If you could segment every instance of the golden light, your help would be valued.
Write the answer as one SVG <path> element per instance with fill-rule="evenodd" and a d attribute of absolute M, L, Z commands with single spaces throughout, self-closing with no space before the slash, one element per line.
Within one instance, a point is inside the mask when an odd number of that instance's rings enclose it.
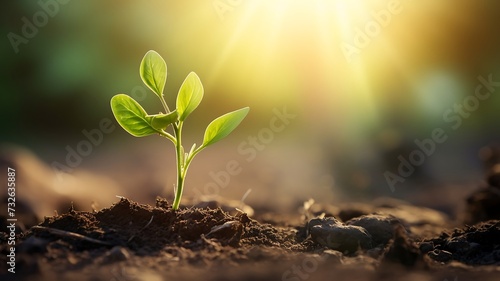
<path fill-rule="evenodd" d="M 231 34 L 226 41 L 223 49 L 219 51 L 210 72 L 209 83 L 230 69 L 248 68 L 254 70 L 252 79 L 256 81 L 264 81 L 265 88 L 260 90 L 269 91 L 269 82 L 275 82 L 265 79 L 270 76 L 279 79 L 281 74 L 286 73 L 282 78 L 295 86 L 305 83 L 302 87 L 318 84 L 325 89 L 340 86 L 341 82 L 352 79 L 352 73 L 362 73 L 358 65 L 350 65 L 349 60 L 342 51 L 342 42 L 351 42 L 356 34 L 357 28 L 372 17 L 370 13 L 376 5 L 385 1 L 352 1 L 346 0 L 326 1 L 322 0 L 310 1 L 263 0 L 261 1 L 243 1 L 230 12 L 225 18 L 226 24 L 232 25 L 230 30 Z M 279 87 L 274 88 L 273 96 L 290 95 L 289 87 L 280 87 L 284 84 L 278 82 Z"/>
<path fill-rule="evenodd" d="M 363 112 L 362 116 L 372 121 L 376 119 L 374 110 L 369 82 L 366 77 L 366 64 L 357 58 L 358 53 L 352 54 L 353 58 L 343 48 L 346 43 L 361 51 L 364 46 L 356 46 L 354 41 L 359 31 L 364 29 L 367 22 L 373 19 L 373 12 L 378 12 L 381 7 L 386 9 L 387 1 L 357 1 L 341 0 L 329 1 L 323 0 L 309 1 L 263 0 L 261 1 L 243 1 L 241 5 L 234 7 L 234 11 L 226 17 L 227 24 L 233 24 L 232 33 L 224 47 L 219 53 L 210 72 L 209 82 L 216 83 L 221 73 L 231 73 L 239 82 L 249 79 L 251 86 L 249 90 L 260 94 L 263 99 L 273 102 L 291 98 L 304 106 L 313 119 L 323 118 L 334 111 L 345 118 L 352 118 L 351 114 L 347 111 L 353 104 L 357 104 L 359 112 Z M 234 73 L 234 69 L 247 69 L 251 71 L 250 77 L 248 71 Z M 393 15 L 389 11 L 380 13 L 388 16 L 390 21 Z"/>
<path fill-rule="evenodd" d="M 186 19 L 187 27 L 182 26 L 187 40 L 198 35 L 200 44 L 190 44 L 188 53 L 200 53 L 200 45 L 204 54 L 203 63 L 206 68 L 203 78 L 206 87 L 228 98 L 255 105 L 274 106 L 285 103 L 304 111 L 303 120 L 314 126 L 318 119 L 328 119 L 334 130 L 340 130 L 346 134 L 366 132 L 366 127 L 379 125 L 389 105 L 412 106 L 411 101 L 421 90 L 414 88 L 429 70 L 422 67 L 441 67 L 428 64 L 435 50 L 427 46 L 448 38 L 446 26 L 457 21 L 469 21 L 461 17 L 467 9 L 466 5 L 450 12 L 446 3 L 425 1 L 416 3 L 409 0 L 298 0 L 294 1 L 286 0 L 215 0 L 212 4 L 220 3 L 219 10 L 207 10 L 206 6 L 191 10 L 192 18 Z M 431 15 L 435 18 L 434 22 L 421 20 Z M 202 27 L 192 19 L 207 21 Z"/>

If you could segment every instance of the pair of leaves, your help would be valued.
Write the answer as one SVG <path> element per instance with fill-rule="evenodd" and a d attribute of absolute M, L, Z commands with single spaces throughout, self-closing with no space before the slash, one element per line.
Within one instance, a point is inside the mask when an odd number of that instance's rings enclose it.
<path fill-rule="evenodd" d="M 157 133 L 164 129 L 169 125 L 177 121 L 178 115 L 177 111 L 173 111 L 168 114 L 147 115 L 146 111 L 132 98 L 124 94 L 117 94 L 111 100 L 111 107 L 114 115 L 118 122 L 125 131 L 136 137 L 142 137 Z M 241 109 L 225 114 L 217 118 L 210 123 L 205 131 L 202 147 L 206 147 L 224 138 L 228 135 L 239 125 L 249 112 L 249 108 L 246 107 Z"/>
<path fill-rule="evenodd" d="M 161 56 L 155 51 L 151 50 L 146 53 L 140 64 L 140 76 L 144 83 L 161 99 L 163 98 L 163 93 L 167 75 L 167 67 L 165 62 Z M 203 97 L 204 91 L 203 86 L 198 76 L 193 72 L 191 72 L 184 81 L 178 93 L 176 104 L 180 122 L 184 121 L 199 105 Z"/>
<path fill-rule="evenodd" d="M 165 114 L 147 115 L 146 111 L 132 98 L 124 94 L 118 94 L 111 99 L 111 105 L 113 113 L 118 122 L 124 130 L 137 137 L 142 137 L 161 132 L 171 124 L 178 122 L 182 122 L 196 109 L 201 102 L 204 92 L 203 86 L 198 76 L 192 71 L 186 78 L 180 88 L 177 98 L 177 109 L 169 113 Z M 167 71 L 167 67 L 165 62 L 161 56 L 155 51 L 150 51 L 146 53 L 140 65 L 140 76 L 144 83 L 161 99 L 163 99 L 163 92 L 166 81 Z M 222 139 L 231 133 L 241 122 L 249 112 L 249 108 L 247 107 L 219 116 L 209 124 L 205 132 L 202 148 L 210 145 Z"/>
<path fill-rule="evenodd" d="M 157 133 L 161 130 L 165 129 L 169 125 L 177 121 L 178 115 L 176 111 L 165 114 L 148 115 L 141 105 L 132 98 L 124 94 L 117 94 L 111 100 L 111 107 L 114 115 L 118 122 L 125 131 L 136 137 L 142 137 Z"/>

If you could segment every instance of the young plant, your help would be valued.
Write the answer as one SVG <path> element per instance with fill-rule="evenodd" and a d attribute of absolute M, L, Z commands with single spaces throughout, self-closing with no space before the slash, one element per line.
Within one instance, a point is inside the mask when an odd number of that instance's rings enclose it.
<path fill-rule="evenodd" d="M 147 114 L 140 104 L 128 95 L 122 94 L 115 95 L 111 100 L 111 108 L 116 119 L 123 129 L 135 137 L 144 137 L 153 134 L 157 134 L 170 140 L 175 145 L 177 170 L 177 184 L 175 188 L 175 196 L 172 208 L 178 210 L 180 203 L 186 176 L 189 166 L 196 155 L 208 146 L 214 144 L 228 135 L 237 127 L 246 116 L 249 111 L 248 107 L 227 113 L 213 120 L 206 128 L 202 144 L 197 148 L 195 143 L 186 154 L 182 142 L 182 131 L 185 119 L 200 105 L 204 92 L 203 86 L 198 76 L 193 72 L 189 73 L 181 86 L 177 96 L 175 110 L 170 110 L 164 98 L 163 92 L 166 81 L 167 71 L 166 63 L 158 53 L 152 50 L 147 52 L 140 64 L 140 75 L 143 81 L 159 98 L 165 112 L 151 115 Z M 166 131 L 171 126 L 172 134 Z"/>

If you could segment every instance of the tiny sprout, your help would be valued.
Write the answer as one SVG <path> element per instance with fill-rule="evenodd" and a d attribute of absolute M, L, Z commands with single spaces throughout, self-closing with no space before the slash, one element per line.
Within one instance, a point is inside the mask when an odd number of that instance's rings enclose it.
<path fill-rule="evenodd" d="M 140 64 L 140 75 L 145 85 L 158 96 L 165 112 L 149 116 L 139 103 L 129 96 L 124 94 L 118 94 L 111 98 L 111 109 L 116 119 L 123 129 L 135 137 L 142 137 L 154 134 L 158 134 L 168 139 L 174 144 L 176 152 L 177 176 L 177 184 L 175 188 L 175 195 L 172 207 L 176 211 L 179 207 L 188 168 L 195 156 L 206 147 L 219 141 L 227 136 L 239 125 L 249 112 L 248 107 L 227 113 L 213 120 L 206 128 L 202 144 L 197 148 L 195 143 L 186 154 L 182 142 L 182 129 L 185 120 L 199 105 L 203 97 L 204 91 L 202 83 L 196 73 L 192 72 L 188 75 L 181 86 L 177 96 L 175 110 L 170 110 L 164 98 L 163 92 L 167 75 L 167 66 L 162 57 L 156 52 L 151 50 L 147 52 Z M 170 125 L 174 134 L 166 132 Z"/>

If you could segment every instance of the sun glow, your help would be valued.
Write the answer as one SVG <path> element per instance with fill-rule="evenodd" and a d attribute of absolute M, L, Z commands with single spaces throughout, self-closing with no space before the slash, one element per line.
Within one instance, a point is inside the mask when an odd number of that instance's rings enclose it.
<path fill-rule="evenodd" d="M 206 26 L 203 33 L 209 35 L 213 46 L 206 52 L 214 55 L 207 62 L 208 67 L 205 81 L 208 87 L 221 87 L 216 90 L 233 98 L 235 93 L 259 103 L 301 105 L 307 123 L 315 123 L 319 119 L 329 119 L 340 130 L 349 131 L 354 129 L 363 131 L 368 126 L 375 126 L 381 123 L 388 105 L 402 101 L 409 105 L 418 91 L 414 86 L 427 69 L 421 69 L 428 66 L 421 58 L 428 57 L 432 50 L 424 46 L 430 42 L 439 41 L 446 33 L 422 20 L 425 16 L 434 15 L 435 21 L 431 24 L 449 24 L 459 20 L 462 13 L 457 11 L 442 13 L 450 6 L 433 2 L 418 3 L 408 0 L 374 0 L 370 1 L 352 0 L 275 0 L 231 1 L 219 0 L 228 3 L 237 3 L 224 11 L 222 19 L 210 15 L 216 22 Z M 357 126 L 352 126 L 353 119 Z"/>
<path fill-rule="evenodd" d="M 366 76 L 366 66 L 362 60 L 353 60 L 342 51 L 342 44 L 351 44 L 362 51 L 353 41 L 357 31 L 372 18 L 372 12 L 385 1 L 363 1 L 341 0 L 329 1 L 323 0 L 305 1 L 267 0 L 265 1 L 247 1 L 238 6 L 227 16 L 226 21 L 232 24 L 232 34 L 227 40 L 223 49 L 219 52 L 211 71 L 208 83 L 217 82 L 217 78 L 230 69 L 240 68 L 253 70 L 251 78 L 240 77 L 235 80 L 252 79 L 261 83 L 252 83 L 254 92 L 267 93 L 267 98 L 272 97 L 279 99 L 285 96 L 296 95 L 304 105 L 310 104 L 312 112 L 319 105 L 334 107 L 336 111 L 345 112 L 349 104 L 358 103 L 367 118 L 375 119 L 369 82 Z M 246 76 L 248 72 L 243 71 L 242 75 Z M 359 56 L 358 51 L 352 56 Z"/>

